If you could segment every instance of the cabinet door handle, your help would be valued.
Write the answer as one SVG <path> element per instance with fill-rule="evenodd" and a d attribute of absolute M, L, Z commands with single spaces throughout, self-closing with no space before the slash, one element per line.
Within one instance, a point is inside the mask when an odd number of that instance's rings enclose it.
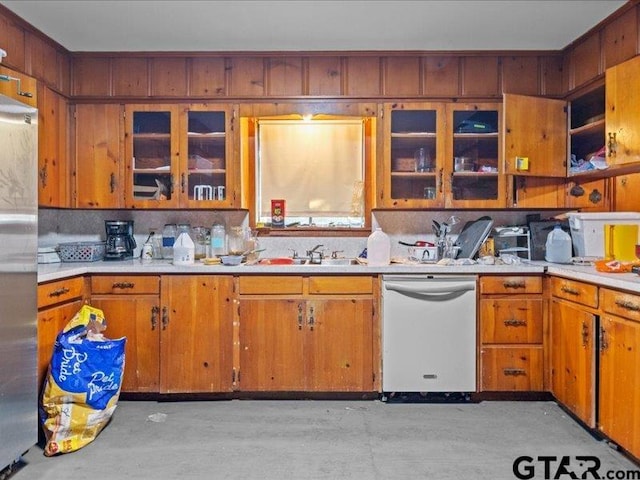
<path fill-rule="evenodd" d="M 70 291 L 69 288 L 65 287 L 61 287 L 49 293 L 49 297 L 58 297 L 67 293 Z"/>
<path fill-rule="evenodd" d="M 600 350 L 602 352 L 604 352 L 608 347 L 606 340 L 606 334 L 604 326 L 600 326 L 599 336 Z"/>
<path fill-rule="evenodd" d="M 152 331 L 156 329 L 158 323 L 159 307 L 154 305 L 151 309 L 151 329 Z"/>
<path fill-rule="evenodd" d="M 506 376 L 526 376 L 526 372 L 524 369 L 512 368 L 507 368 L 503 369 L 503 374 Z"/>
<path fill-rule="evenodd" d="M 162 306 L 162 320 L 161 318 L 162 325 L 162 330 L 166 330 L 167 327 L 169 323 L 169 319 L 168 310 L 166 306 Z"/>
<path fill-rule="evenodd" d="M 608 144 L 607 142 L 608 155 L 609 157 L 614 156 L 616 156 L 617 151 L 617 147 L 616 132 L 608 132 Z"/>
<path fill-rule="evenodd" d="M 170 175 L 169 188 L 169 193 L 172 194 L 173 194 L 174 190 L 174 175 L 172 174 Z"/>
<path fill-rule="evenodd" d="M 47 185 L 48 174 L 47 171 L 47 165 L 45 162 L 45 164 L 40 171 L 39 169 L 39 177 L 41 184 L 42 188 L 45 188 Z"/>
<path fill-rule="evenodd" d="M 183 194 L 185 193 L 186 183 L 186 175 L 183 173 L 181 176 L 181 193 Z"/>
<path fill-rule="evenodd" d="M 512 319 L 508 319 L 504 321 L 504 325 L 507 327 L 526 327 L 528 323 L 524 320 Z"/>
<path fill-rule="evenodd" d="M 506 289 L 511 288 L 516 289 L 521 288 L 525 288 L 527 284 L 523 281 L 504 281 L 502 286 Z"/>
<path fill-rule="evenodd" d="M 298 329 L 301 330 L 302 330 L 303 324 L 303 309 L 302 304 L 298 304 Z"/>
<path fill-rule="evenodd" d="M 640 306 L 630 301 L 617 299 L 616 301 L 615 299 L 615 304 L 627 310 L 632 311 L 640 311 Z"/>
<path fill-rule="evenodd" d="M 110 193 L 114 193 L 116 188 L 116 184 L 115 175 L 114 173 L 111 173 L 110 178 Z"/>
<path fill-rule="evenodd" d="M 315 330 L 314 329 L 315 320 L 314 315 L 314 307 L 312 306 L 310 306 L 309 314 L 309 318 L 308 323 L 311 331 Z"/>
<path fill-rule="evenodd" d="M 560 290 L 565 293 L 578 296 L 580 295 L 580 292 L 577 290 L 566 286 L 562 286 Z"/>
<path fill-rule="evenodd" d="M 112 286 L 113 289 L 131 289 L 135 287 L 135 284 L 131 282 L 114 282 Z"/>
<path fill-rule="evenodd" d="M 443 191 L 443 169 L 442 167 L 439 171 L 438 185 L 439 191 L 441 194 Z"/>
<path fill-rule="evenodd" d="M 582 322 L 582 328 L 581 332 L 582 340 L 582 344 L 583 348 L 588 346 L 589 334 L 589 328 L 587 323 L 586 322 Z"/>

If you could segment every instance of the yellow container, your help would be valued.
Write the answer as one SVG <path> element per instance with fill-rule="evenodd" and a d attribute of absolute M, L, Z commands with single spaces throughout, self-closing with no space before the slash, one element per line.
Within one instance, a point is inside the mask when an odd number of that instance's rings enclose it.
<path fill-rule="evenodd" d="M 605 246 L 605 258 L 621 261 L 636 261 L 635 246 L 638 242 L 638 233 L 639 229 L 638 225 L 632 224 L 605 224 L 604 228 Z"/>

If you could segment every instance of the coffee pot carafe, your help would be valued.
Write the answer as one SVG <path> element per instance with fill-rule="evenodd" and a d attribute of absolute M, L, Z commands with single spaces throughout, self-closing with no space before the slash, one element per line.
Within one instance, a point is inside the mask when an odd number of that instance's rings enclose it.
<path fill-rule="evenodd" d="M 133 254 L 136 244 L 133 233 L 133 221 L 121 221 L 105 220 L 106 238 L 106 244 L 104 260 L 124 260 L 133 258 Z"/>

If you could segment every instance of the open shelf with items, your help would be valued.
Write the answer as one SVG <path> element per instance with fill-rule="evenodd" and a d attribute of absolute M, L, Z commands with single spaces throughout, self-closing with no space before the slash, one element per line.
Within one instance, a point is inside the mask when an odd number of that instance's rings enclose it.
<path fill-rule="evenodd" d="M 605 89 L 604 85 L 575 99 L 570 104 L 569 147 L 568 172 L 570 176 L 576 174 L 595 169 L 594 163 L 589 161 L 600 162 L 607 160 L 603 151 L 605 144 Z M 597 159 L 599 151 L 602 160 Z"/>

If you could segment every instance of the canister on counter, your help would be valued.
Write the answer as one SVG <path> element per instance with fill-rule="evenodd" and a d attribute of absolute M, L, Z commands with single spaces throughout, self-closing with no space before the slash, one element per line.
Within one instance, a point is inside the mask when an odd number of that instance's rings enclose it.
<path fill-rule="evenodd" d="M 272 227 L 285 227 L 285 199 L 271 199 L 271 205 Z"/>

